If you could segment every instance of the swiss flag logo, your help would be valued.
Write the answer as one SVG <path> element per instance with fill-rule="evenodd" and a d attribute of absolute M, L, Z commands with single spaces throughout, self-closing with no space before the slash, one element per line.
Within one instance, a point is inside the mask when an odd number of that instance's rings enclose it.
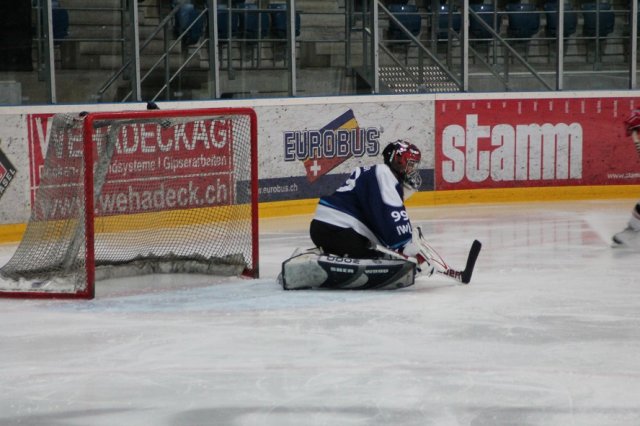
<path fill-rule="evenodd" d="M 352 156 L 350 152 L 347 156 L 337 156 L 325 158 L 307 158 L 303 163 L 305 168 L 308 181 L 312 183 L 329 172 Z M 350 130 L 357 130 L 359 125 L 352 110 L 350 109 L 320 130 L 322 132 L 330 131 L 334 132 L 339 129 Z M 354 133 L 358 135 L 359 131 Z"/>

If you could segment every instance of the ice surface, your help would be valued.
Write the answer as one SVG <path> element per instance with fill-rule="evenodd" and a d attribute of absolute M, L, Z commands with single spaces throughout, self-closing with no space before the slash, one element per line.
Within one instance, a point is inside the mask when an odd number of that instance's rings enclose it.
<path fill-rule="evenodd" d="M 484 242 L 471 285 L 460 286 L 444 278 L 420 278 L 414 287 L 395 291 L 365 292 L 343 291 L 282 291 L 275 282 L 281 263 L 297 247 L 310 247 L 307 231 L 309 217 L 261 220 L 261 277 L 257 280 L 179 275 L 146 277 L 98 282 L 98 297 L 92 301 L 0 300 L 0 425 L 331 425 L 640 425 L 640 253 L 610 248 L 610 236 L 625 227 L 635 200 L 450 206 L 409 210 L 415 225 L 421 225 L 431 243 L 452 266 L 462 266 L 473 238 Z M 0 247 L 2 261 L 7 260 L 14 247 Z"/>

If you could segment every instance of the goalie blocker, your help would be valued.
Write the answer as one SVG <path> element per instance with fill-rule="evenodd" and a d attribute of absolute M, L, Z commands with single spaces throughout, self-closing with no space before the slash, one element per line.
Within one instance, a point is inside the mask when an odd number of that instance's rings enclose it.
<path fill-rule="evenodd" d="M 414 284 L 416 272 L 416 264 L 409 261 L 398 259 L 360 259 L 321 254 L 316 249 L 299 254 L 295 254 L 283 262 L 282 271 L 278 279 L 284 290 L 317 289 L 315 288 L 360 290 L 371 289 L 395 289 L 408 287 Z"/>

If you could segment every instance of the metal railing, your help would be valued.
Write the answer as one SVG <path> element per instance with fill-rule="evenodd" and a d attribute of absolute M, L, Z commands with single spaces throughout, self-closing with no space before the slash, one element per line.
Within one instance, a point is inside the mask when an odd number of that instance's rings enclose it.
<path fill-rule="evenodd" d="M 194 55 L 190 56 L 187 61 L 183 63 L 175 73 L 171 74 L 170 69 L 170 57 L 171 53 L 175 47 L 180 45 L 187 32 L 197 23 L 194 20 L 177 39 L 172 42 L 169 42 L 173 24 L 175 17 L 181 7 L 177 5 L 161 21 L 155 29 L 151 32 L 133 55 L 129 58 L 125 59 L 123 65 L 97 90 L 97 98 L 102 99 L 105 93 L 131 69 L 139 59 L 146 49 L 155 40 L 157 35 L 161 33 L 164 44 L 163 52 L 160 56 L 146 72 L 139 79 L 141 84 L 157 69 L 164 64 L 164 73 L 165 79 L 164 84 L 160 90 L 151 100 L 156 100 L 160 93 L 167 91 L 171 84 Z M 130 101 L 136 94 L 136 89 L 134 88 L 126 93 L 121 101 Z M 204 17 L 206 10 L 197 15 L 199 20 Z M 198 45 L 198 50 L 204 43 Z M 136 100 L 140 100 L 138 95 Z"/>
<path fill-rule="evenodd" d="M 35 74 L 39 85 L 47 92 L 45 102 L 55 103 L 77 90 L 76 85 L 85 75 L 93 86 L 88 101 L 132 101 L 166 99 L 189 99 L 192 93 L 181 91 L 182 85 L 196 81 L 198 96 L 212 99 L 224 96 L 223 90 L 243 90 L 251 96 L 270 94 L 296 96 L 299 90 L 319 75 L 304 67 L 303 57 L 314 57 L 314 49 L 324 43 L 330 43 L 331 56 L 320 66 L 339 72 L 346 84 L 335 90 L 336 94 L 373 93 L 393 93 L 389 86 L 380 80 L 381 67 L 390 66 L 420 93 L 435 91 L 428 84 L 431 78 L 444 79 L 451 84 L 441 90 L 454 91 L 556 90 L 637 89 L 637 67 L 638 5 L 633 1 L 628 9 L 618 2 L 610 9 L 615 15 L 615 30 L 612 34 L 590 36 L 581 33 L 584 11 L 577 8 L 566 12 L 560 4 L 556 38 L 543 33 L 547 25 L 542 8 L 535 10 L 542 18 L 540 32 L 525 41 L 532 43 L 529 52 L 519 49 L 514 38 L 484 21 L 469 7 L 468 0 L 448 0 L 448 9 L 461 14 L 462 26 L 454 30 L 450 19 L 446 29 L 446 38 L 436 35 L 440 16 L 438 8 L 418 10 L 424 25 L 421 34 L 414 34 L 402 25 L 402 21 L 378 0 L 361 0 L 362 8 L 357 10 L 353 0 L 345 0 L 345 5 L 326 12 L 341 17 L 333 20 L 335 36 L 319 35 L 306 28 L 325 13 L 296 11 L 296 0 L 286 0 L 288 33 L 284 39 L 264 34 L 259 26 L 257 35 L 251 37 L 231 31 L 231 18 L 249 11 L 233 5 L 231 0 L 207 0 L 204 8 L 198 12 L 198 18 L 207 22 L 202 37 L 194 44 L 183 43 L 185 33 L 193 27 L 193 22 L 178 35 L 173 34 L 177 8 L 166 10 L 140 28 L 137 0 L 113 0 L 108 7 L 89 2 L 83 7 L 68 8 L 71 18 L 70 34 L 61 39 L 53 37 L 52 0 L 34 0 L 34 48 L 36 72 L 9 75 L 30 87 Z M 74 19 L 108 13 L 114 15 L 111 33 L 77 33 Z M 473 21 L 489 34 L 487 51 L 478 48 L 477 40 L 463 30 Z M 567 37 L 563 35 L 564 14 L 573 14 L 578 17 L 578 30 Z M 218 34 L 218 2 L 227 6 L 227 34 Z M 393 40 L 384 32 L 390 23 L 401 29 L 402 41 Z M 104 44 L 107 52 L 86 57 L 89 44 Z M 302 17 L 302 36 L 292 34 L 298 12 Z M 249 13 L 270 14 L 273 10 L 260 3 Z M 275 74 L 284 85 L 275 89 L 266 82 Z M 496 11 L 495 19 L 507 20 L 507 11 Z M 241 89 L 229 89 L 233 82 L 243 80 Z M 78 64 L 68 67 L 69 51 Z M 358 84 L 361 79 L 368 83 L 366 88 Z M 144 8 L 156 2 L 146 0 Z"/>
<path fill-rule="evenodd" d="M 558 8 L 559 22 L 555 37 L 545 34 L 548 19 L 543 9 L 533 9 L 525 11 L 498 10 L 498 3 L 494 0 L 492 15 L 494 23 L 489 18 L 486 23 L 465 1 L 449 1 L 449 10 L 456 10 L 463 22 L 458 29 L 453 29 L 451 19 L 446 29 L 446 39 L 438 39 L 439 2 L 434 2 L 433 9 L 422 9 L 418 12 L 426 24 L 419 36 L 402 29 L 402 43 L 409 46 L 407 56 L 403 62 L 404 68 L 395 63 L 410 79 L 414 78 L 425 93 L 430 91 L 412 74 L 427 59 L 441 68 L 446 67 L 461 80 L 460 91 L 564 90 L 569 82 L 572 90 L 588 90 L 609 88 L 614 89 L 636 89 L 637 27 L 637 4 L 632 4 L 630 10 L 618 7 L 610 10 L 616 15 L 616 30 L 610 34 L 590 35 L 582 34 L 584 14 L 599 12 L 580 9 L 565 12 L 563 7 Z M 370 40 L 375 39 L 368 27 L 359 41 L 368 58 L 389 56 L 388 46 L 400 42 L 383 38 L 385 26 L 390 22 L 402 28 L 401 24 L 379 0 L 370 0 L 365 2 L 362 10 L 354 13 L 362 15 L 373 15 L 371 8 L 377 6 L 379 12 L 375 19 L 379 20 L 378 38 L 381 44 L 376 52 L 372 51 Z M 511 15 L 527 13 L 540 17 L 540 28 L 528 37 L 513 35 L 508 25 L 498 25 L 502 20 L 507 21 Z M 564 13 L 579 17 L 578 28 L 568 36 L 563 33 Z M 385 87 L 376 88 L 374 78 L 376 65 L 369 61 L 360 75 L 371 81 L 372 92 L 377 93 Z M 481 39 L 465 31 L 472 23 L 488 34 Z M 441 44 L 446 45 L 447 51 L 444 57 L 436 51 Z M 427 51 L 441 59 L 439 63 L 432 60 Z M 571 39 L 571 52 L 567 55 L 566 46 Z M 594 65 L 591 70 L 585 67 L 587 60 Z M 627 76 L 626 85 L 620 85 L 623 76 Z M 484 43 L 486 54 L 477 49 Z M 352 37 L 361 29 L 352 30 Z"/>
<path fill-rule="evenodd" d="M 159 23 L 143 42 L 137 52 L 132 52 L 131 58 L 125 60 L 122 66 L 98 89 L 97 96 L 101 100 L 107 91 L 122 78 L 133 65 L 136 57 L 154 58 L 152 65 L 140 76 L 140 85 L 149 79 L 160 69 L 164 69 L 164 82 L 149 100 L 157 100 L 164 94 L 164 100 L 171 99 L 171 86 L 176 82 L 180 83 L 183 74 L 194 61 L 200 61 L 200 56 L 203 51 L 207 60 L 203 63 L 201 69 L 209 71 L 205 82 L 210 84 L 209 98 L 220 98 L 220 77 L 221 65 L 224 61 L 220 54 L 219 46 L 226 47 L 227 56 L 225 70 L 232 81 L 236 71 L 250 69 L 287 69 L 290 75 L 289 94 L 295 96 L 295 84 L 296 42 L 292 43 L 289 28 L 295 27 L 295 1 L 289 0 L 285 11 L 288 23 L 286 40 L 263 35 L 261 24 L 263 14 L 277 12 L 268 8 L 252 8 L 234 7 L 231 0 L 208 0 L 191 22 L 172 38 L 176 20 L 182 4 L 176 5 Z M 247 14 L 253 14 L 258 17 L 257 38 L 247 37 L 242 34 L 237 34 L 236 21 L 241 15 L 246 18 Z M 184 43 L 187 35 L 199 21 L 204 22 L 205 31 L 196 43 Z M 160 36 L 164 42 L 163 52 L 158 56 L 148 52 L 148 47 Z M 140 100 L 135 89 L 130 89 L 120 101 Z M 272 52 L 269 65 L 262 54 L 266 44 L 270 45 Z M 250 49 L 251 67 L 244 64 L 247 49 Z M 226 34 L 219 34 L 219 27 L 223 23 L 227 30 Z M 276 45 L 285 51 L 284 55 L 276 55 Z M 224 14 L 226 20 L 220 23 L 220 11 Z M 178 63 L 172 70 L 172 59 L 178 59 Z M 219 5 L 226 6 L 222 10 Z"/>

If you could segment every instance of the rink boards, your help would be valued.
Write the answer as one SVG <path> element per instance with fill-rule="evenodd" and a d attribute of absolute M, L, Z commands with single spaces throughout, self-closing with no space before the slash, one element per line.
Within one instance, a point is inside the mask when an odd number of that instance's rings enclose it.
<path fill-rule="evenodd" d="M 630 110 L 640 106 L 638 92 L 572 92 L 535 94 L 531 93 L 384 96 L 215 101 L 159 104 L 162 109 L 217 107 L 252 107 L 258 116 L 260 217 L 312 213 L 318 197 L 340 186 L 355 167 L 372 165 L 380 161 L 380 153 L 388 142 L 404 138 L 418 145 L 424 155 L 419 169 L 424 182 L 421 190 L 408 203 L 410 207 L 454 203 L 636 197 L 640 192 L 640 161 L 622 123 Z M 0 241 L 18 240 L 28 216 L 48 143 L 52 115 L 59 112 L 102 111 L 122 110 L 123 104 L 103 104 L 0 108 Z M 145 104 L 127 104 L 126 109 L 145 109 Z"/>

